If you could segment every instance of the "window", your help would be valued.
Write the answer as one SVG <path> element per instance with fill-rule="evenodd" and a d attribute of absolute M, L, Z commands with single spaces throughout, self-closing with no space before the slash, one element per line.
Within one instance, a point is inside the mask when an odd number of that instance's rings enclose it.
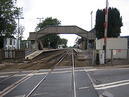
<path fill-rule="evenodd" d="M 12 39 L 10 37 L 10 45 L 12 45 Z"/>
<path fill-rule="evenodd" d="M 15 38 L 13 41 L 13 45 L 15 45 Z"/>

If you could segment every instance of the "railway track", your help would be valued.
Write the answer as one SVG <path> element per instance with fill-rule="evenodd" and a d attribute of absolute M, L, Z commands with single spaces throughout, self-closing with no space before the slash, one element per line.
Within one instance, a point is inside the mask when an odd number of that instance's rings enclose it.
<path fill-rule="evenodd" d="M 82 69 L 75 68 L 76 64 L 76 51 L 75 53 L 74 49 L 68 49 L 67 51 L 63 52 L 57 57 L 56 58 L 55 64 L 51 65 L 51 68 L 48 69 L 44 71 L 42 70 L 32 70 L 32 71 L 27 73 L 19 80 L 9 86 L 2 91 L 0 91 L 0 97 L 79 97 L 79 93 L 82 93 L 82 90 L 85 89 L 92 89 L 90 90 L 94 91 L 95 95 L 97 94 L 97 92 L 94 87 L 95 86 L 90 83 L 92 83 L 89 79 L 90 76 L 88 72 L 85 71 L 86 67 L 84 70 Z M 62 65 L 64 62 L 65 61 L 70 61 L 66 63 L 68 64 L 68 68 L 63 68 Z M 8 76 L 6 80 L 9 80 L 11 76 L 16 76 L 15 74 L 13 75 Z M 43 60 L 42 58 L 41 60 L 36 63 L 40 64 L 44 61 Z M 89 82 L 84 81 L 83 77 L 84 78 L 87 77 Z M 91 96 L 94 97 L 98 97 L 100 96 Z M 86 82 L 87 84 L 89 86 L 86 86 Z M 22 92 L 19 92 L 19 88 L 20 90 Z M 2 81 L 3 83 L 4 81 L 4 80 Z M 81 76 L 82 78 L 80 79 Z M 25 89 L 23 90 L 20 89 Z M 85 97 L 87 97 L 86 95 Z"/>
<path fill-rule="evenodd" d="M 29 89 L 29 92 L 23 94 L 25 95 L 19 97 L 31 97 L 33 96 L 35 91 L 37 91 L 37 90 L 41 84 L 44 84 L 45 80 L 47 80 L 49 76 L 49 75 L 58 73 L 58 71 L 54 72 L 56 71 L 53 71 L 59 69 L 59 72 L 62 70 L 57 67 L 60 67 L 63 61 L 63 60 L 67 60 L 69 61 L 68 66 L 69 66 L 68 70 L 70 70 L 66 72 L 69 72 L 71 75 L 71 81 L 72 93 L 72 97 L 77 97 L 76 87 L 75 68 L 75 59 L 76 53 L 73 49 L 71 50 L 72 49 L 65 51 L 59 56 L 61 57 L 56 57 L 59 59 L 56 59 L 56 64 L 53 64 L 50 69 L 43 74 L 43 76 L 41 73 L 40 80 L 39 79 L 38 83 L 35 84 L 33 88 L 32 87 L 30 91 Z M 41 72 L 41 70 L 32 70 L 32 71 L 26 74 L 27 75 L 23 77 L 19 80 L 3 90 L 3 91 L 0 92 L 0 97 L 8 97 L 10 96 L 5 96 L 8 94 L 21 84 L 32 78 L 35 74 Z M 11 75 L 4 80 L 8 80 L 11 77 L 15 76 L 15 74 Z M 43 60 L 39 61 L 38 62 L 39 65 Z"/>
<path fill-rule="evenodd" d="M 54 60 L 56 65 L 56 61 L 58 61 L 61 56 L 65 53 L 66 53 L 66 50 L 62 50 L 61 52 L 57 52 L 57 54 L 51 55 L 49 53 L 48 55 L 42 56 L 43 57 L 39 56 L 39 58 L 37 58 L 29 62 L 29 63 L 23 66 L 20 69 L 32 69 L 33 70 L 33 69 L 44 69 L 45 68 L 45 69 L 48 69 L 51 68 L 52 66 L 49 65 L 47 63 L 48 63 Z M 44 67 L 42 66 L 40 67 L 40 64 L 44 64 L 45 63 L 45 65 L 47 65 L 46 67 L 45 66 Z M 49 66 L 48 68 L 47 66 Z M 53 63 L 54 64 L 54 63 Z M 39 65 L 39 66 L 38 66 Z M 35 68 L 36 67 L 36 68 Z M 39 68 L 38 68 L 39 67 Z"/>
<path fill-rule="evenodd" d="M 50 71 L 44 76 L 46 77 L 43 77 L 35 87 L 24 97 L 31 97 L 32 94 L 35 90 L 36 92 L 36 90 L 39 86 L 42 82 L 43 83 L 44 80 L 47 79 L 47 78 L 53 71 L 56 67 L 57 66 L 62 62 L 67 55 L 68 53 L 69 55 L 69 52 L 65 52 L 59 59 L 57 63 L 53 66 L 52 66 Z"/>
<path fill-rule="evenodd" d="M 74 72 L 75 68 L 74 70 L 75 64 L 75 60 L 74 53 L 75 53 L 74 50 L 70 51 L 61 56 L 60 60 L 58 61 L 56 65 L 54 65 L 52 69 L 50 69 L 52 70 L 48 72 L 45 77 L 42 78 L 39 82 L 32 90 L 29 94 L 24 97 L 31 97 L 31 95 L 32 95 L 35 90 L 36 92 L 36 90 L 39 86 L 42 82 L 43 84 L 43 80 L 44 82 L 46 78 L 47 80 L 48 75 L 50 75 L 52 73 L 56 66 L 58 66 L 62 61 L 62 59 L 63 61 L 65 57 L 71 53 L 71 63 L 72 71 L 71 69 L 72 75 L 72 81 L 73 91 L 72 95 L 73 93 L 73 97 L 76 97 L 76 88 L 75 75 L 75 70 Z"/>
<path fill-rule="evenodd" d="M 7 97 L 5 95 L 12 91 L 14 89 L 19 85 L 29 79 L 34 75 L 36 75 L 34 74 L 40 72 L 37 70 L 32 70 L 31 72 L 19 80 L 9 86 L 2 91 L 0 91 L 0 97 L 5 97 L 3 96 Z M 57 66 L 62 62 L 69 52 L 64 51 L 61 56 L 57 59 L 57 63 L 50 67 L 52 68 L 46 73 L 45 77 L 43 76 L 42 78 L 36 86 L 24 97 L 30 97 L 32 93 L 36 90 L 41 83 L 43 83 L 43 82 L 47 77 L 50 73 L 51 75 L 51 73 L 55 68 Z M 8 80 L 13 77 L 17 74 L 19 74 L 17 73 L 16 73 L 9 75 L 9 76 L 2 80 L 0 82 L 1 83 L 7 80 Z M 40 64 L 43 60 L 39 61 L 35 63 Z M 20 71 L 19 73 L 20 74 Z"/>

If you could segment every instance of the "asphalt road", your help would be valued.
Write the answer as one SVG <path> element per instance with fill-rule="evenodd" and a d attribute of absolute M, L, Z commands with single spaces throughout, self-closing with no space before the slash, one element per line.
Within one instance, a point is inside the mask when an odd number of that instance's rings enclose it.
<path fill-rule="evenodd" d="M 32 92 L 32 94 L 29 96 L 32 97 L 75 97 L 75 96 L 73 96 L 73 93 L 76 93 L 76 96 L 77 97 L 129 97 L 129 70 L 127 67 L 126 69 L 120 68 L 105 69 L 85 68 L 76 68 L 75 75 L 75 80 L 72 79 L 72 68 L 59 68 L 61 69 L 56 69 L 52 72 L 37 86 L 40 81 L 47 75 L 47 71 L 50 71 L 48 70 L 42 70 L 34 72 L 20 73 L 14 75 L 16 76 L 11 76 L 12 77 L 8 78 L 10 76 L 9 73 L 6 74 L 0 73 L 0 97 L 26 97 L 26 95 Z M 75 91 L 73 87 L 73 86 L 73 82 L 75 82 Z M 12 84 L 14 85 L 13 87 L 9 88 Z M 1 81 L 4 80 L 5 78 L 5 81 Z M 34 89 L 33 93 L 32 91 Z"/>
<path fill-rule="evenodd" d="M 110 97 L 129 97 L 129 69 L 127 68 L 122 68 L 120 69 L 108 69 L 104 70 L 106 69 L 103 70 L 91 71 L 89 73 L 91 77 L 95 88 L 98 92 L 99 95 L 105 95 L 105 96 Z M 103 97 L 105 97 L 103 96 L 101 96 Z"/>

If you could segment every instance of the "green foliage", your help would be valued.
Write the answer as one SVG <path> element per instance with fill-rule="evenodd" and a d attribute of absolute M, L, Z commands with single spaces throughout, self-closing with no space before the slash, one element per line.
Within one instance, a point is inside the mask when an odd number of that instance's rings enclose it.
<path fill-rule="evenodd" d="M 53 48 L 58 48 L 59 43 L 60 45 L 63 44 L 64 44 L 65 48 L 66 47 L 67 41 L 66 39 L 61 39 L 60 36 L 59 36 L 56 34 L 49 34 L 45 35 L 45 36 L 40 38 L 40 41 L 41 39 L 44 47 Z M 43 21 L 37 25 L 36 30 L 37 31 L 38 31 L 44 28 L 44 27 L 51 26 L 57 26 L 62 23 L 58 20 L 58 19 L 50 17 L 47 18 Z"/>
<path fill-rule="evenodd" d="M 55 34 L 48 34 L 44 36 L 39 39 L 42 40 L 44 48 L 45 47 L 54 48 L 58 48 L 58 45 L 63 45 L 63 48 L 66 48 L 67 46 L 67 44 L 68 40 L 63 38 L 62 40 L 59 35 Z"/>
<path fill-rule="evenodd" d="M 46 47 L 53 48 L 57 48 L 58 46 L 58 42 L 60 39 L 60 37 L 56 34 L 47 34 L 47 35 L 41 38 L 42 42 L 43 42 L 43 46 Z"/>
<path fill-rule="evenodd" d="M 36 31 L 40 30 L 45 27 L 48 26 L 57 26 L 61 24 L 61 23 L 58 19 L 50 17 L 47 18 L 37 25 L 36 30 Z"/>
<path fill-rule="evenodd" d="M 15 29 L 16 29 L 16 24 L 15 19 L 20 13 L 19 9 L 20 11 L 20 9 L 16 7 L 15 8 L 16 0 L 0 0 L 0 34 L 4 34 L 9 35 L 13 34 Z"/>
<path fill-rule="evenodd" d="M 67 46 L 67 44 L 68 40 L 63 38 L 61 39 L 60 39 L 58 43 L 59 45 L 63 45 L 63 48 L 66 48 Z"/>
<path fill-rule="evenodd" d="M 115 8 L 109 8 L 108 11 L 108 26 L 107 37 L 116 37 L 120 36 L 121 30 L 121 26 L 123 26 L 122 19 L 121 15 L 120 17 L 120 12 Z M 96 22 L 95 26 L 96 32 L 96 37 L 99 39 L 104 37 L 104 30 L 105 16 L 105 10 L 103 9 L 104 10 L 100 10 L 98 9 L 96 13 Z"/>

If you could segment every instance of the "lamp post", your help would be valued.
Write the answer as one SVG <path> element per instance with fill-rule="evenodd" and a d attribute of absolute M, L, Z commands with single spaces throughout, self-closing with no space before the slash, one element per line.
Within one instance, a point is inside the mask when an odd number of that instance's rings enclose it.
<path fill-rule="evenodd" d="M 108 5 L 108 0 L 106 0 L 106 4 L 105 13 L 105 22 L 104 27 L 105 25 L 104 36 L 104 47 L 103 45 L 104 53 L 104 61 L 106 65 L 106 59 L 107 51 L 106 53 L 107 45 L 107 36 L 108 24 L 108 7 L 109 3 Z"/>
<path fill-rule="evenodd" d="M 20 41 L 19 37 L 20 31 L 20 26 L 19 28 L 20 24 L 19 26 L 20 22 L 20 19 L 24 19 L 24 17 L 21 17 L 17 16 L 19 17 L 15 19 L 18 19 L 18 26 L 17 24 L 18 28 L 17 27 L 18 31 L 18 38 L 17 45 L 17 49 L 20 49 Z"/>

